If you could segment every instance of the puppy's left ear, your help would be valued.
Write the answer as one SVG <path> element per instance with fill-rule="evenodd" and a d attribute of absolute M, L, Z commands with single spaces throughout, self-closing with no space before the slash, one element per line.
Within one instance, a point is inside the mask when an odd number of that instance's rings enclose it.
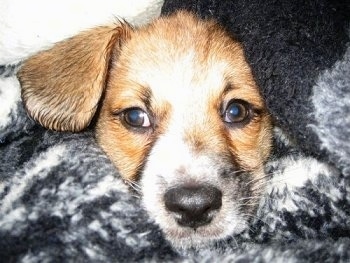
<path fill-rule="evenodd" d="M 115 53 L 119 52 L 123 42 L 129 38 L 132 30 L 130 26 L 126 24 L 114 26 L 99 27 L 79 34 L 71 38 L 58 43 L 48 50 L 39 53 L 31 57 L 25 61 L 18 73 L 18 77 L 22 87 L 22 99 L 29 115 L 43 126 L 50 129 L 61 131 L 79 131 L 87 127 L 91 121 L 96 111 L 104 89 L 111 57 L 115 57 Z"/>

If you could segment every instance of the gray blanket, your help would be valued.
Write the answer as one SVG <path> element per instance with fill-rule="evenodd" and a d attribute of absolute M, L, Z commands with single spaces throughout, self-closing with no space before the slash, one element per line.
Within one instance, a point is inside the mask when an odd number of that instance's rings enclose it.
<path fill-rule="evenodd" d="M 289 262 L 350 262 L 350 179 L 348 175 L 350 149 L 349 142 L 349 126 L 350 96 L 350 47 L 345 43 L 344 50 L 329 66 L 315 69 L 311 88 L 319 87 L 320 92 L 309 99 L 324 112 L 312 112 L 318 122 L 312 123 L 316 138 L 337 137 L 328 145 L 320 143 L 322 156 L 305 151 L 307 144 L 300 148 L 300 138 L 294 139 L 292 132 L 285 128 L 286 122 L 275 129 L 275 151 L 265 169 L 270 177 L 267 188 L 258 210 L 247 231 L 239 235 L 231 237 L 199 251 L 174 251 L 163 237 L 159 228 L 150 220 L 140 204 L 139 197 L 128 189 L 111 163 L 95 142 L 93 129 L 78 133 L 61 133 L 45 130 L 27 117 L 20 100 L 20 87 L 15 75 L 18 66 L 0 65 L 0 262 L 110 262 L 151 261 L 222 262 L 270 262 L 274 261 Z M 192 1 L 191 8 L 207 7 L 209 2 L 212 14 L 219 6 L 217 1 Z M 337 99 L 338 109 L 324 107 L 325 102 Z M 169 8 L 176 1 L 166 1 L 165 8 Z M 333 110 L 337 118 L 328 117 Z M 337 129 L 339 125 L 345 125 L 345 130 Z M 336 130 L 329 137 L 327 130 Z M 262 89 L 270 83 L 262 83 Z M 278 118 L 285 113 L 277 112 Z M 321 123 L 321 117 L 328 120 Z M 253 63 L 254 55 L 249 57 Z M 293 107 L 290 112 L 297 111 Z"/>

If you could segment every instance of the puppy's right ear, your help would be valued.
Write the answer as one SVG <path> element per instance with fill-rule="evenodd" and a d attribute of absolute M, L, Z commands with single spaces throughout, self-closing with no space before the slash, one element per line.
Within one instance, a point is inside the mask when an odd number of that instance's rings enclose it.
<path fill-rule="evenodd" d="M 132 28 L 126 24 L 116 25 L 95 28 L 58 43 L 48 50 L 39 53 L 26 60 L 17 74 L 22 87 L 22 99 L 29 115 L 43 126 L 50 129 L 61 131 L 79 131 L 88 126 L 95 113 L 102 95 L 105 86 L 109 66 L 111 58 L 114 54 L 119 52 L 123 42 L 130 38 Z"/>

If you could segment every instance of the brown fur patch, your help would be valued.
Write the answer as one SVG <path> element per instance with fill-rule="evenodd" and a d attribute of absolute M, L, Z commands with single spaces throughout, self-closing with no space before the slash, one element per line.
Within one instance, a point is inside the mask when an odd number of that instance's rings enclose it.
<path fill-rule="evenodd" d="M 96 135 L 99 143 L 116 165 L 124 178 L 128 180 L 137 180 L 139 175 L 140 170 L 143 166 L 147 155 L 150 150 L 153 143 L 156 139 L 158 134 L 162 132 L 166 122 L 166 117 L 170 111 L 169 105 L 165 104 L 164 105 L 154 102 L 151 92 L 148 88 L 128 81 L 123 74 L 111 74 L 108 87 L 97 125 L 97 131 Z M 157 118 L 156 123 L 152 123 L 152 127 L 148 130 L 144 131 L 137 131 L 130 127 L 126 127 L 122 120 L 122 110 L 136 107 L 142 109 L 149 114 L 152 121 L 154 121 L 154 115 Z"/>
<path fill-rule="evenodd" d="M 93 29 L 56 44 L 53 48 L 39 53 L 25 61 L 18 74 L 19 79 L 22 86 L 22 96 L 25 106 L 31 117 L 47 128 L 62 131 L 79 131 L 85 128 L 90 122 L 95 113 L 104 88 L 110 59 L 112 52 L 117 52 L 120 45 L 117 41 L 122 42 L 129 37 L 131 29 L 126 25 L 113 25 Z"/>
<path fill-rule="evenodd" d="M 212 21 L 201 21 L 194 16 L 185 12 L 180 12 L 172 16 L 159 19 L 149 25 L 133 30 L 127 25 L 96 28 L 59 43 L 49 50 L 39 53 L 25 62 L 18 75 L 23 88 L 22 96 L 27 109 L 31 116 L 47 128 L 64 131 L 79 131 L 87 126 L 95 113 L 105 86 L 106 90 L 97 124 L 96 135 L 99 143 L 119 169 L 122 176 L 127 179 L 136 180 L 153 145 L 159 136 L 167 132 L 178 107 L 182 107 L 181 100 L 186 100 L 186 96 L 194 96 L 193 105 L 186 105 L 189 114 L 183 113 L 183 140 L 191 146 L 194 154 L 207 153 L 235 156 L 240 166 L 247 170 L 261 169 L 262 164 L 268 156 L 271 145 L 271 123 L 262 99 L 244 55 L 241 45 L 233 39 L 218 25 Z M 232 99 L 245 100 L 254 107 L 262 110 L 260 115 L 241 128 L 229 128 L 223 122 L 220 115 L 221 104 Z M 152 120 L 152 127 L 146 131 L 140 132 L 125 126 L 116 112 L 121 112 L 130 107 L 137 107 L 147 112 Z"/>
<path fill-rule="evenodd" d="M 165 86 L 160 89 L 151 85 L 149 80 L 161 78 L 159 75 L 170 76 L 175 69 L 171 66 L 192 48 L 194 49 L 195 69 L 198 73 L 192 76 L 192 83 L 203 82 L 203 72 L 210 72 L 212 65 L 221 60 L 226 64 L 223 79 L 221 86 L 214 87 L 210 92 L 203 90 L 206 107 L 203 111 L 204 119 L 194 118 L 191 126 L 184 132 L 183 139 L 192 149 L 195 154 L 217 154 L 221 156 L 235 156 L 240 166 L 249 171 L 260 169 L 270 150 L 271 135 L 270 120 L 259 92 L 245 58 L 240 44 L 232 39 L 215 23 L 211 21 L 202 22 L 187 14 L 181 13 L 172 17 L 160 19 L 150 25 L 137 31 L 121 52 L 121 56 L 116 59 L 111 69 L 111 75 L 97 130 L 97 135 L 99 142 L 115 163 L 124 177 L 130 179 L 136 179 L 136 174 L 146 161 L 151 147 L 159 135 L 166 133 L 172 118 L 171 107 L 176 107 L 171 97 L 165 96 L 167 100 L 160 93 L 176 93 L 178 90 L 172 90 L 171 79 L 164 79 Z M 222 102 L 233 98 L 244 99 L 255 107 L 263 110 L 262 115 L 256 117 L 244 127 L 240 129 L 231 129 L 225 126 L 218 111 Z M 126 128 L 116 119 L 112 119 L 108 116 L 113 109 L 123 109 L 134 106 L 147 110 L 152 116 L 152 120 L 155 124 L 152 131 L 141 133 L 131 131 Z M 228 84 L 233 88 L 224 91 Z M 147 103 L 143 98 L 147 92 Z"/>

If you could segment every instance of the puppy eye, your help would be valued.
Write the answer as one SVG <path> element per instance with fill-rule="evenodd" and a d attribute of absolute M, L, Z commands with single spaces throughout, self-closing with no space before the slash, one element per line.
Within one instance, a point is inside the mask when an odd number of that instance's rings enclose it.
<path fill-rule="evenodd" d="M 151 126 L 150 118 L 149 117 L 147 113 L 141 109 L 137 108 L 131 108 L 126 110 L 125 110 L 122 115 L 122 120 L 123 118 L 124 123 L 132 127 L 137 128 L 147 128 Z"/>
<path fill-rule="evenodd" d="M 228 103 L 223 115 L 223 120 L 227 123 L 241 123 L 248 120 L 250 115 L 250 108 L 248 103 L 242 100 L 233 100 Z"/>

